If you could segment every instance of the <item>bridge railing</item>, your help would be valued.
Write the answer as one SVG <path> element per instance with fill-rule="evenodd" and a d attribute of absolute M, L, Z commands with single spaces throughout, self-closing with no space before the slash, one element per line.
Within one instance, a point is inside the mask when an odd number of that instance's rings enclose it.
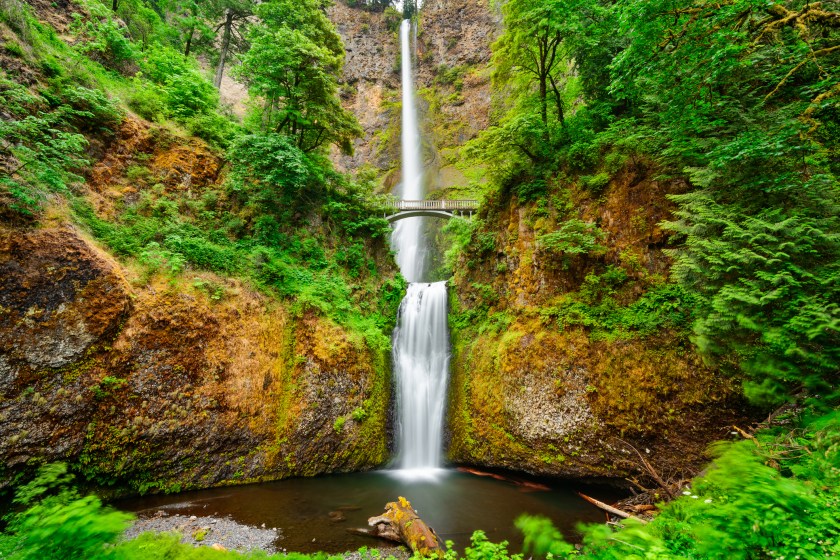
<path fill-rule="evenodd" d="M 454 212 L 469 211 L 473 211 L 478 210 L 479 202 L 476 200 L 395 200 L 387 201 L 386 206 L 390 209 L 398 211 L 417 210 L 438 210 Z"/>

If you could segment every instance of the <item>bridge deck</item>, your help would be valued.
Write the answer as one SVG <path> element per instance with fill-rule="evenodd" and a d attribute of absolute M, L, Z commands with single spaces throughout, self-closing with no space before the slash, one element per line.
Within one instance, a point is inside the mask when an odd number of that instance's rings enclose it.
<path fill-rule="evenodd" d="M 474 211 L 478 209 L 479 204 L 477 200 L 394 200 L 387 203 L 387 208 L 394 212 L 425 210 L 436 210 L 450 212 L 459 212 Z"/>

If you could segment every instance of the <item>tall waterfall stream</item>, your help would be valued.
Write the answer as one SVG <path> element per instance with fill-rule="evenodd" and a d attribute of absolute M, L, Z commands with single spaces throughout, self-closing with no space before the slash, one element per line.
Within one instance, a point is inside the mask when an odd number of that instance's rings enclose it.
<path fill-rule="evenodd" d="M 449 336 L 447 322 L 447 294 L 445 282 L 422 283 L 426 269 L 427 241 L 424 237 L 424 218 L 416 217 L 398 221 L 392 235 L 392 245 L 397 255 L 397 262 L 404 277 L 411 283 L 401 304 L 396 328 L 393 337 L 393 359 L 397 390 L 397 452 L 396 463 L 402 475 L 422 477 L 432 474 L 441 466 L 442 436 L 449 362 Z M 405 200 L 421 200 L 424 196 L 421 143 L 414 92 L 414 78 L 412 70 L 412 23 L 404 19 L 401 28 L 402 69 L 402 185 L 397 191 Z"/>
<path fill-rule="evenodd" d="M 548 516 L 569 537 L 576 523 L 601 521 L 601 512 L 583 503 L 573 492 L 581 486 L 553 483 L 551 490 L 516 480 L 502 480 L 442 469 L 442 437 L 449 363 L 449 335 L 447 323 L 447 290 L 444 282 L 423 282 L 427 273 L 429 251 L 424 235 L 424 218 L 410 218 L 398 221 L 391 238 L 401 272 L 410 283 L 400 308 L 393 339 L 393 360 L 396 377 L 398 419 L 396 456 L 391 470 L 307 478 L 130 499 L 117 504 L 120 508 L 146 516 L 161 511 L 187 522 L 190 515 L 226 517 L 250 526 L 277 527 L 282 533 L 274 545 L 290 551 L 339 553 L 365 546 L 380 546 L 384 543 L 346 532 L 347 527 L 366 527 L 368 517 L 380 513 L 385 503 L 406 495 L 424 520 L 434 527 L 442 538 L 453 540 L 459 550 L 468 544 L 473 530 L 482 529 L 492 541 L 509 540 L 512 550 L 519 550 L 523 538 L 513 525 L 514 519 L 523 513 Z M 396 193 L 404 199 L 417 200 L 424 198 L 421 146 L 412 75 L 412 26 L 407 20 L 401 28 L 403 96 L 403 181 Z M 212 531 L 205 542 L 213 543 Z"/>

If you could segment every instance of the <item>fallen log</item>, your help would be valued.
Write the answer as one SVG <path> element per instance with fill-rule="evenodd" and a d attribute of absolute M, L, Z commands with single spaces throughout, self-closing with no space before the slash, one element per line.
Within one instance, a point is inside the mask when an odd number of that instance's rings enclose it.
<path fill-rule="evenodd" d="M 400 496 L 397 502 L 390 502 L 386 504 L 386 510 L 384 514 L 369 518 L 368 523 L 372 529 L 365 534 L 405 544 L 414 552 L 426 557 L 431 556 L 443 557 L 445 548 L 441 540 L 432 528 L 420 519 L 408 500 Z"/>
<path fill-rule="evenodd" d="M 607 512 L 622 518 L 636 520 L 643 524 L 647 524 L 647 521 L 614 507 L 588 496 L 582 493 L 578 492 L 578 495 L 585 500 L 599 508 Z"/>

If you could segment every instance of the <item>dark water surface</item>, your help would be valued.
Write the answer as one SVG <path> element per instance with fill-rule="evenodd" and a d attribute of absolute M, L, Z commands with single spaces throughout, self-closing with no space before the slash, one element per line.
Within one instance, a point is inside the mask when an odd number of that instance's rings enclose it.
<path fill-rule="evenodd" d="M 577 541 L 574 528 L 578 522 L 604 522 L 604 514 L 574 494 L 581 486 L 552 484 L 551 489 L 541 490 L 515 482 L 448 470 L 442 472 L 434 479 L 411 479 L 394 475 L 394 471 L 381 471 L 287 480 L 236 487 L 187 492 L 175 495 L 136 498 L 120 501 L 115 506 L 126 511 L 149 514 L 161 509 L 170 514 L 229 517 L 241 523 L 280 529 L 283 536 L 275 545 L 291 551 L 312 552 L 320 550 L 333 553 L 356 549 L 362 546 L 375 547 L 383 545 L 383 541 L 349 533 L 346 528 L 367 526 L 368 517 L 381 514 L 386 503 L 404 495 L 429 525 L 445 540 L 453 540 L 458 550 L 469 544 L 469 537 L 475 529 L 483 529 L 492 541 L 509 540 L 512 551 L 520 551 L 522 537 L 512 523 L 522 513 L 543 515 L 551 519 L 570 541 Z M 609 496 L 594 490 L 596 496 L 605 498 Z M 333 518 L 343 516 L 347 518 L 341 522 Z"/>

